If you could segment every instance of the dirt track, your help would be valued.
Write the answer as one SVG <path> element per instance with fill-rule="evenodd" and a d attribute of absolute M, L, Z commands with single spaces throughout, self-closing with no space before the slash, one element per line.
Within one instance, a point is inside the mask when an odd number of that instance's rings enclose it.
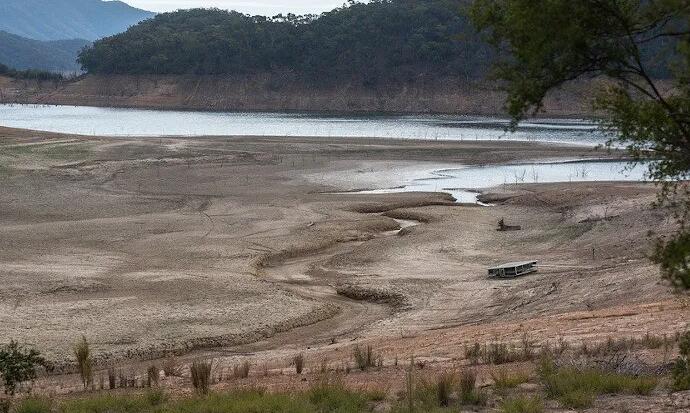
<path fill-rule="evenodd" d="M 564 336 L 574 340 L 600 340 L 611 334 L 673 333 L 685 327 L 687 309 L 669 291 L 646 256 L 650 249 L 649 229 L 664 233 L 672 225 L 665 213 L 648 208 L 656 193 L 652 185 L 624 183 L 525 185 L 500 188 L 488 198 L 500 204 L 491 208 L 456 205 L 440 194 L 359 195 L 334 192 L 376 185 L 395 183 L 395 170 L 432 164 L 486 164 L 529 159 L 595 157 L 603 154 L 579 148 L 505 142 L 429 142 L 300 138 L 296 139 L 264 138 L 127 139 L 75 137 L 0 128 L 0 173 L 4 182 L 0 194 L 0 335 L 33 344 L 55 361 L 69 359 L 71 346 L 84 333 L 103 362 L 157 358 L 173 351 L 195 357 L 206 353 L 231 363 L 251 352 L 257 363 L 278 363 L 307 348 L 314 358 L 344 359 L 352 339 L 376 342 L 388 356 L 415 354 L 428 357 L 449 357 L 469 340 L 518 339 L 528 325 L 538 341 Z M 484 275 L 488 264 L 535 257 L 544 265 L 537 275 L 509 281 L 488 280 Z M 501 217 L 523 226 L 523 232 L 500 233 L 493 229 Z M 401 225 L 394 218 L 421 222 L 396 234 Z M 353 175 L 350 183 L 328 177 Z"/>

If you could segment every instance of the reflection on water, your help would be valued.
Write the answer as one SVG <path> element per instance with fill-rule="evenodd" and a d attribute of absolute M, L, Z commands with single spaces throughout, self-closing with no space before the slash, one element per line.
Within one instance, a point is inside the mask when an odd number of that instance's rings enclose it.
<path fill-rule="evenodd" d="M 476 203 L 479 189 L 494 187 L 502 185 L 511 185 L 527 183 L 580 182 L 603 181 L 643 181 L 648 167 L 642 164 L 631 168 L 628 163 L 617 161 L 573 161 L 571 162 L 559 162 L 520 164 L 477 167 L 464 167 L 453 169 L 422 171 L 418 174 L 407 176 L 405 184 L 395 188 L 380 189 L 360 192 L 369 194 L 380 193 L 417 192 L 443 192 L 450 193 L 461 203 Z"/>
<path fill-rule="evenodd" d="M 322 116 L 311 114 L 267 113 L 226 113 L 163 111 L 65 106 L 23 105 L 0 105 L 0 125 L 10 127 L 65 133 L 105 136 L 202 136 L 214 135 L 354 137 L 370 137 L 439 140 L 492 140 L 496 139 L 594 145 L 604 143 L 606 139 L 592 123 L 577 120 L 547 119 L 524 122 L 515 133 L 505 133 L 507 122 L 501 118 L 468 116 L 439 116 L 429 115 L 407 116 L 378 116 L 374 115 Z"/>

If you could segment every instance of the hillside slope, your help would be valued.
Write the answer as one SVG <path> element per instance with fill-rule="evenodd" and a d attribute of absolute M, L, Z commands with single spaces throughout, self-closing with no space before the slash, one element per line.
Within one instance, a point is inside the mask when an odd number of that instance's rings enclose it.
<path fill-rule="evenodd" d="M 19 70 L 36 69 L 60 72 L 75 72 L 81 70 L 76 61 L 78 52 L 90 42 L 80 39 L 52 41 L 40 41 L 29 39 L 2 31 L 0 31 L 0 63 Z"/>
<path fill-rule="evenodd" d="M 0 30 L 28 38 L 45 41 L 69 39 L 85 39 L 91 41 L 118 33 L 139 22 L 154 16 L 154 13 L 134 8 L 120 1 L 82 0 L 1 0 L 0 5 Z"/>
<path fill-rule="evenodd" d="M 456 76 L 467 79 L 477 78 L 486 73 L 493 58 L 493 51 L 478 35 L 466 16 L 459 12 L 462 0 L 392 0 L 367 3 L 354 3 L 317 16 L 278 16 L 270 18 L 214 9 L 195 9 L 161 14 L 122 33 L 96 42 L 80 56 L 80 61 L 88 72 L 94 74 L 227 75 L 256 75 L 264 73 L 289 73 L 292 78 L 318 86 L 335 86 L 352 83 L 365 86 L 399 85 L 422 80 L 434 81 L 445 76 Z"/>

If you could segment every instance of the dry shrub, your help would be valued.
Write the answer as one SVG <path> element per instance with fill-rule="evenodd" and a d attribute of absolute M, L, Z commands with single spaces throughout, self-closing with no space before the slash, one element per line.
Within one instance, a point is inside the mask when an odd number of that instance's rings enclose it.
<path fill-rule="evenodd" d="M 203 394 L 208 394 L 210 388 L 211 382 L 211 378 L 213 367 L 213 360 L 207 361 L 194 361 L 190 367 L 191 378 L 193 387 L 198 393 Z"/>
<path fill-rule="evenodd" d="M 107 372 L 109 389 L 111 389 L 111 390 L 116 388 L 116 373 L 115 369 L 112 367 L 110 368 L 109 368 Z"/>
<path fill-rule="evenodd" d="M 356 346 L 353 351 L 353 357 L 358 368 L 362 371 L 366 371 L 368 368 L 376 366 L 376 358 L 373 351 L 372 346 L 368 345 L 363 350 L 360 346 Z"/>
<path fill-rule="evenodd" d="M 163 363 L 162 368 L 166 377 L 177 377 L 181 376 L 181 369 L 179 364 L 176 358 L 172 354 L 165 359 Z"/>
<path fill-rule="evenodd" d="M 147 370 L 147 387 L 151 387 L 156 386 L 156 388 L 159 384 L 159 380 L 160 370 L 155 364 L 150 366 L 149 366 Z"/>
<path fill-rule="evenodd" d="M 74 346 L 74 354 L 77 361 L 77 365 L 84 389 L 88 389 L 93 382 L 93 362 L 90 351 L 90 347 L 85 336 L 82 336 L 82 339 Z"/>
<path fill-rule="evenodd" d="M 245 379 L 249 377 L 251 365 L 249 361 L 245 361 L 241 364 L 233 366 L 233 374 L 235 378 Z"/>
<path fill-rule="evenodd" d="M 304 365 L 304 355 L 305 354 L 301 353 L 299 354 L 293 358 L 293 364 L 295 368 L 296 374 L 301 375 L 303 371 Z"/>

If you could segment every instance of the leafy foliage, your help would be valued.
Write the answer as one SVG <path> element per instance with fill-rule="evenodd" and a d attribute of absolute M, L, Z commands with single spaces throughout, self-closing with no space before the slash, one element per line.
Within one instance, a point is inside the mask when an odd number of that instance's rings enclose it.
<path fill-rule="evenodd" d="M 483 73 L 491 56 L 490 47 L 480 41 L 464 15 L 459 12 L 464 2 L 460 0 L 375 0 L 365 4 L 353 2 L 349 5 L 318 16 L 279 15 L 272 18 L 246 15 L 214 9 L 196 9 L 162 14 L 131 28 L 125 33 L 101 40 L 81 53 L 79 60 L 85 70 L 91 73 L 116 74 L 172 74 L 231 75 L 272 72 L 285 73 L 286 79 L 295 79 L 320 85 L 345 81 L 355 81 L 365 85 L 374 85 L 415 80 L 426 76 L 435 78 L 445 75 L 475 77 Z"/>
<path fill-rule="evenodd" d="M 21 383 L 35 379 L 37 375 L 36 368 L 39 366 L 45 366 L 47 365 L 45 360 L 38 351 L 21 346 L 17 341 L 11 341 L 8 345 L 0 347 L 0 375 L 2 379 L 5 394 L 13 395 Z"/>
<path fill-rule="evenodd" d="M 581 1 L 553 0 L 542 2 L 527 0 L 476 0 L 471 13 L 477 26 L 485 31 L 491 44 L 501 51 L 500 56 L 510 56 L 497 63 L 495 73 L 508 95 L 505 107 L 513 118 L 513 127 L 522 118 L 541 109 L 547 92 L 573 80 L 585 78 L 605 78 L 595 106 L 606 115 L 601 126 L 611 134 L 611 142 L 626 146 L 636 162 L 653 159 L 649 164 L 649 177 L 661 184 L 659 205 L 672 207 L 681 227 L 675 239 L 660 243 L 656 256 L 667 278 L 679 287 L 690 288 L 688 265 L 690 253 L 686 223 L 690 209 L 690 193 L 686 181 L 690 176 L 690 0 L 585 0 Z M 667 82 L 658 82 L 659 77 L 669 77 Z"/>

